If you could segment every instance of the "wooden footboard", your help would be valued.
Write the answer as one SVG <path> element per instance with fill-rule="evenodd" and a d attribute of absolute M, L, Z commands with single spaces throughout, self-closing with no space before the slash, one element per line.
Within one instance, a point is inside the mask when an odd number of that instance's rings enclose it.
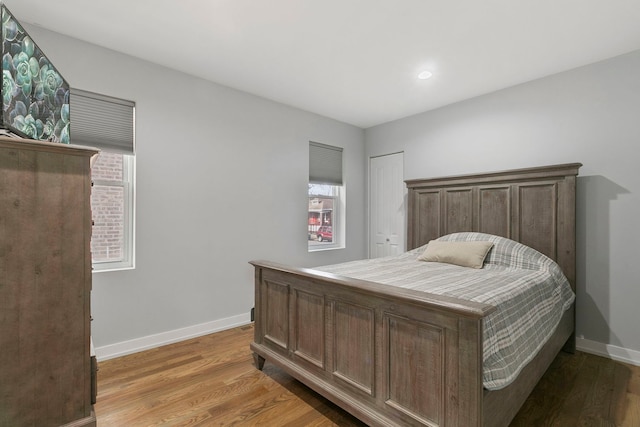
<path fill-rule="evenodd" d="M 370 425 L 383 426 L 412 425 L 481 426 L 483 418 L 482 355 L 482 318 L 494 310 L 492 306 L 381 285 L 306 269 L 293 268 L 269 262 L 251 262 L 255 266 L 256 294 L 255 340 L 250 346 L 256 356 L 256 364 L 260 369 L 265 359 L 277 365 L 303 383 Z"/>

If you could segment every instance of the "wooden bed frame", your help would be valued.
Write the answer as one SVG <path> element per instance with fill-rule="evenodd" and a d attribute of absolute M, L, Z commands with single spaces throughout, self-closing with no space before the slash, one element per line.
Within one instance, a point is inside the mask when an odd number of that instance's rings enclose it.
<path fill-rule="evenodd" d="M 307 269 L 291 267 L 265 261 L 254 261 L 255 271 L 255 338 L 251 346 L 258 369 L 267 360 L 368 424 L 376 426 L 416 425 L 433 426 L 507 426 L 562 347 L 569 351 L 575 350 L 575 312 L 573 307 L 566 312 L 554 335 L 512 384 L 501 390 L 485 391 L 482 382 L 482 319 L 495 308 L 484 304 L 408 290 Z M 576 163 L 482 174 L 408 181 L 408 249 L 416 248 L 442 235 L 462 231 L 478 231 L 507 237 L 535 248 L 558 262 L 575 290 L 575 182 L 580 164 Z"/>

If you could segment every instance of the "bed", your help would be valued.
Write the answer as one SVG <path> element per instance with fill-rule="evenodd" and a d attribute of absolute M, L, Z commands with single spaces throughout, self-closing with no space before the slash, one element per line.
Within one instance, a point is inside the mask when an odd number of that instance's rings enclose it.
<path fill-rule="evenodd" d="M 343 266 L 330 266 L 313 269 L 292 267 L 267 261 L 251 261 L 255 268 L 255 336 L 251 346 L 258 369 L 269 361 L 368 424 L 376 426 L 416 425 L 425 426 L 507 426 L 560 350 L 574 351 L 575 347 L 575 302 L 569 301 L 558 315 L 559 319 L 544 340 L 508 380 L 495 387 L 487 387 L 484 351 L 492 338 L 485 336 L 485 329 L 499 308 L 486 300 L 451 294 L 438 294 L 390 284 L 366 275 L 356 278 L 343 275 Z M 575 293 L 575 181 L 581 164 L 573 163 L 491 173 L 405 181 L 408 189 L 407 218 L 407 250 L 419 255 L 431 240 L 487 240 L 504 238 L 527 246 L 542 254 L 561 270 L 571 289 Z M 487 255 L 490 262 L 494 246 Z"/>

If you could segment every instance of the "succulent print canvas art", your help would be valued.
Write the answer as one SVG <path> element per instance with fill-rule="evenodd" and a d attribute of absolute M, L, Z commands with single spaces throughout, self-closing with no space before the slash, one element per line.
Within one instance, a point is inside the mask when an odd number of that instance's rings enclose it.
<path fill-rule="evenodd" d="M 70 143 L 69 86 L 48 59 L 5 6 L 1 4 L 2 24 L 2 93 L 3 109 L 0 127 L 23 137 L 39 140 L 64 143 Z"/>

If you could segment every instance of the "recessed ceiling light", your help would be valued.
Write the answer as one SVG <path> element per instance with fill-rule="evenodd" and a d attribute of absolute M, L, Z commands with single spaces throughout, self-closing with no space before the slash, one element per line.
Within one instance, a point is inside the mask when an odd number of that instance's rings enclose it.
<path fill-rule="evenodd" d="M 433 73 L 427 70 L 424 70 L 418 74 L 418 78 L 422 80 L 424 80 L 428 79 L 433 76 Z"/>

